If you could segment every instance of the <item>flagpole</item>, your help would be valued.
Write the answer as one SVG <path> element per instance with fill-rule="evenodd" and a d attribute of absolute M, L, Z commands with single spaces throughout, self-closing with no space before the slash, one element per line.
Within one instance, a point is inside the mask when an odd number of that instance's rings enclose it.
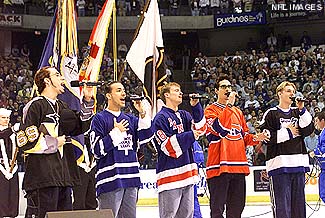
<path fill-rule="evenodd" d="M 13 173 L 12 172 L 14 168 L 17 157 L 19 151 L 19 147 L 16 147 L 14 154 L 14 158 L 13 156 L 12 160 L 10 164 L 10 168 L 9 173 Z"/>
<path fill-rule="evenodd" d="M 117 81 L 117 73 L 118 75 L 117 68 L 117 46 L 116 29 L 116 6 L 114 3 L 113 10 L 113 50 L 114 66 L 114 81 Z"/>
<path fill-rule="evenodd" d="M 147 10 L 150 4 L 151 0 L 147 0 L 146 4 L 144 6 L 143 10 L 141 12 L 140 18 L 137 26 L 136 29 L 135 33 L 133 37 L 131 45 L 134 42 L 138 34 L 140 28 L 143 22 L 145 13 Z"/>
<path fill-rule="evenodd" d="M 146 14 L 143 12 L 147 11 L 148 8 L 151 1 L 152 0 L 147 0 L 146 4 L 144 6 L 143 10 L 141 11 L 141 15 L 138 23 L 133 37 L 131 45 L 133 43 L 137 36 L 140 28 L 143 22 L 144 18 L 144 14 Z M 125 60 L 123 67 L 123 68 L 120 72 L 118 76 L 118 81 L 120 81 L 123 75 L 123 72 L 127 65 L 127 61 Z"/>

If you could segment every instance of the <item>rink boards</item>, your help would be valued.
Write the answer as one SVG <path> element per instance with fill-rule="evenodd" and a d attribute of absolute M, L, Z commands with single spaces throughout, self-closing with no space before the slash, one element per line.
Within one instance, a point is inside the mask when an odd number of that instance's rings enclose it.
<path fill-rule="evenodd" d="M 250 167 L 251 174 L 246 177 L 246 201 L 249 203 L 259 203 L 270 202 L 268 187 L 268 178 L 264 166 L 258 167 Z M 158 195 L 156 185 L 156 172 L 153 168 L 149 170 L 140 170 L 140 174 L 142 183 L 142 187 L 139 191 L 139 196 L 138 205 L 157 205 L 158 199 Z M 311 178 L 307 173 L 305 178 L 309 178 L 307 181 L 305 190 L 306 196 L 307 201 L 317 201 L 319 197 L 318 192 L 318 176 L 314 172 Z M 200 167 L 199 171 L 200 177 L 198 193 L 199 194 L 203 195 L 203 197 L 199 197 L 199 201 L 203 204 L 208 204 L 208 196 L 209 196 L 205 174 L 205 169 Z M 20 188 L 20 214 L 24 213 L 26 205 L 26 201 Z M 19 173 L 20 187 L 22 186 L 21 185 L 24 173 Z"/>

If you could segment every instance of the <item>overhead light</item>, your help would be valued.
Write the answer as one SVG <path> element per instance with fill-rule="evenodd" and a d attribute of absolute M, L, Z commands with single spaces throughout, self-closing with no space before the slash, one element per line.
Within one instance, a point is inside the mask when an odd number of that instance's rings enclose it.
<path fill-rule="evenodd" d="M 188 33 L 185 31 L 181 31 L 180 34 L 182 35 L 186 35 Z"/>

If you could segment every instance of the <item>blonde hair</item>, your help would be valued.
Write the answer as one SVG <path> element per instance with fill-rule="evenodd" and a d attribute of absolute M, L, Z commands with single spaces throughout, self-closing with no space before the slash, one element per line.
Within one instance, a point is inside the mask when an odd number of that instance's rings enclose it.
<path fill-rule="evenodd" d="M 166 93 L 170 93 L 170 88 L 173 86 L 181 87 L 180 86 L 178 83 L 174 82 L 170 82 L 166 84 L 162 86 L 162 87 L 159 94 L 162 101 L 166 104 L 166 99 L 164 94 Z"/>
<path fill-rule="evenodd" d="M 287 86 L 292 86 L 296 92 L 296 88 L 295 84 L 287 81 L 282 82 L 280 85 L 277 86 L 276 90 L 277 96 L 279 92 L 283 91 L 283 89 Z"/>

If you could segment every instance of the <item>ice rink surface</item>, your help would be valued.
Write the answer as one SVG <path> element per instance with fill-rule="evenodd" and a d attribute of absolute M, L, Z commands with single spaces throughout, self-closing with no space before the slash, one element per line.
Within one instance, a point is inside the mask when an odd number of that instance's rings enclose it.
<path fill-rule="evenodd" d="M 259 205 L 255 204 L 253 205 L 246 205 L 242 215 L 242 218 L 273 218 L 272 210 L 270 205 L 265 204 Z M 158 209 L 158 207 L 150 206 L 143 206 L 137 208 L 137 217 L 143 217 L 146 215 L 150 215 L 150 218 L 159 218 Z M 307 218 L 324 218 L 325 216 L 325 205 L 321 204 L 318 211 L 316 211 L 312 214 L 313 210 L 308 207 L 308 205 L 306 206 L 307 210 Z M 209 206 L 201 206 L 201 210 L 203 218 L 209 218 L 210 216 L 210 210 Z M 316 205 L 316 202 L 308 202 L 309 206 L 315 209 Z"/>
<path fill-rule="evenodd" d="M 242 218 L 273 218 L 272 209 L 271 211 L 271 206 L 267 204 L 249 204 L 247 205 L 246 205 L 242 215 Z M 323 203 L 318 206 L 315 202 L 309 202 L 307 206 L 306 205 L 307 211 L 307 218 L 324 218 L 325 216 L 325 206 Z M 154 206 L 138 206 L 137 209 L 137 217 L 144 217 L 150 215 L 150 218 L 159 218 L 159 216 L 158 207 Z M 209 218 L 210 216 L 210 210 L 209 206 L 205 205 L 201 206 L 201 210 L 203 218 Z M 317 207 L 319 209 L 313 213 L 313 211 L 311 208 L 315 209 L 316 208 L 317 210 Z M 18 218 L 22 218 L 25 216 L 18 216 Z"/>

